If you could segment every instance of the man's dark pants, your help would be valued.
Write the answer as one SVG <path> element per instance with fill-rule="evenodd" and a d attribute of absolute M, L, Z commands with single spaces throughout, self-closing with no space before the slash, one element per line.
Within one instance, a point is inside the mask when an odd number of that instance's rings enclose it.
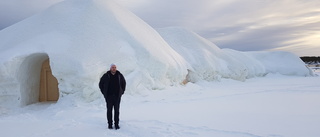
<path fill-rule="evenodd" d="M 120 111 L 119 113 L 120 105 L 121 97 L 120 97 L 113 95 L 109 95 L 104 99 L 106 99 L 107 105 L 107 116 L 108 124 L 111 125 L 113 124 L 112 115 L 112 111 L 114 107 L 115 114 L 114 112 L 114 117 L 115 125 L 118 125 L 119 123 L 119 117 Z"/>

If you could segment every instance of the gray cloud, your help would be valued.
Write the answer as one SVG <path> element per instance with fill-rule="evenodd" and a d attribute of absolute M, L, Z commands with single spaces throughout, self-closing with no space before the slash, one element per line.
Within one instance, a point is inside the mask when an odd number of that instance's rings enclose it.
<path fill-rule="evenodd" d="M 35 14 L 47 8 L 53 4 L 59 2 L 63 0 L 0 0 L 0 30 L 13 24 L 22 20 Z"/>
<path fill-rule="evenodd" d="M 222 48 L 230 48 L 243 51 L 262 50 L 268 50 L 281 49 L 293 52 L 299 55 L 320 55 L 320 41 L 309 39 L 314 38 L 318 35 L 320 40 L 320 34 L 319 30 L 320 26 L 320 1 L 316 0 L 281 0 L 277 1 L 237 0 L 199 0 L 195 1 L 175 0 L 166 1 L 160 0 L 151 0 L 139 6 L 129 8 L 136 14 L 154 27 L 181 26 L 194 31 L 216 44 Z M 310 52 L 307 50 L 300 50 L 310 48 Z M 318 47 L 318 52 L 313 51 Z"/>

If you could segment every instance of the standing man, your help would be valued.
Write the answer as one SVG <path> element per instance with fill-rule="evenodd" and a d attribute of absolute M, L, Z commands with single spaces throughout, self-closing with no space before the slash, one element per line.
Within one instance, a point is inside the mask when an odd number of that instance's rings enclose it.
<path fill-rule="evenodd" d="M 112 125 L 113 125 L 112 115 L 112 111 L 114 107 L 114 119 L 115 129 L 120 129 L 119 124 L 119 112 L 121 97 L 125 90 L 126 86 L 126 82 L 124 77 L 117 69 L 115 64 L 111 64 L 110 69 L 109 71 L 104 74 L 101 78 L 99 83 L 99 87 L 106 101 L 107 109 L 107 113 L 108 127 L 109 129 L 113 129 Z"/>

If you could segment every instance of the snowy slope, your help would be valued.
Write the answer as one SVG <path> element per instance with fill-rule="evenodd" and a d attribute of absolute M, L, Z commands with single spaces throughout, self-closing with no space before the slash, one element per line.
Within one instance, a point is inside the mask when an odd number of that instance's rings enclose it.
<path fill-rule="evenodd" d="M 195 33 L 182 28 L 171 27 L 167 28 L 162 28 L 157 30 L 163 38 L 168 42 L 170 46 L 182 56 L 189 64 L 189 74 L 188 76 L 189 80 L 194 82 L 200 80 L 219 80 L 222 78 L 229 78 L 242 81 L 246 79 L 259 76 L 258 77 L 266 75 L 270 73 L 277 73 L 287 75 L 308 76 L 312 75 L 306 67 L 301 59 L 295 55 L 291 53 L 282 51 L 274 51 L 252 52 L 243 52 L 237 51 L 230 49 L 221 49 L 211 42 L 207 40 Z"/>
<path fill-rule="evenodd" d="M 286 52 L 245 53 L 229 49 L 221 49 L 209 41 L 190 31 L 184 29 L 174 28 L 161 29 L 157 31 L 129 11 L 121 7 L 111 0 L 66 0 L 36 15 L 0 31 L 0 104 L 13 105 L 25 105 L 38 102 L 39 92 L 39 77 L 42 62 L 49 58 L 52 72 L 59 82 L 59 91 L 62 98 L 67 95 L 75 96 L 81 100 L 92 101 L 101 96 L 98 86 L 100 76 L 109 69 L 109 64 L 114 63 L 118 65 L 118 69 L 125 75 L 128 84 L 126 93 L 137 94 L 143 94 L 152 90 L 164 89 L 170 86 L 177 86 L 185 80 L 193 82 L 201 80 L 221 80 L 221 78 L 229 78 L 244 81 L 248 78 L 265 75 L 271 73 L 305 76 L 309 75 L 309 71 L 296 56 Z M 290 67 L 282 67 L 285 62 L 290 62 Z M 272 61 L 279 58 L 282 60 Z"/>
<path fill-rule="evenodd" d="M 182 28 L 163 28 L 158 30 L 161 35 L 169 44 L 172 48 L 185 58 L 186 62 L 190 63 L 191 68 L 189 68 L 189 77 L 190 81 L 205 80 L 219 80 L 222 78 L 230 78 L 243 81 L 248 78 L 258 76 L 262 76 L 266 73 L 264 68 L 260 62 L 240 52 L 225 49 L 221 49 L 211 42 L 207 40 L 195 33 Z"/>
<path fill-rule="evenodd" d="M 303 61 L 297 56 L 292 53 L 289 52 L 279 51 L 268 52 L 264 51 L 256 51 L 254 52 L 247 52 L 246 54 L 255 58 L 261 62 L 264 66 L 267 72 L 270 73 L 277 73 L 285 75 L 308 76 L 309 76 L 313 75 L 312 71 L 308 69 Z"/>
<path fill-rule="evenodd" d="M 114 63 L 118 65 L 119 70 L 127 76 L 129 91 L 136 91 L 139 89 L 155 89 L 162 88 L 166 85 L 171 85 L 179 83 L 184 79 L 187 73 L 186 63 L 183 58 L 172 49 L 161 37 L 154 29 L 130 12 L 109 0 L 67 0 L 52 7 L 41 13 L 3 30 L 0 33 L 0 76 L 0 85 L 6 92 L 1 94 L 18 94 L 20 90 L 8 87 L 4 82 L 14 80 L 16 84 L 25 80 L 30 70 L 28 65 L 23 66 L 22 64 L 28 64 L 42 61 L 48 56 L 54 76 L 58 79 L 60 92 L 68 94 L 77 92 L 82 93 L 87 99 L 94 98 L 100 95 L 97 85 L 97 82 L 102 74 L 109 69 L 109 64 Z M 43 58 L 38 61 L 35 56 Z M 27 98 L 26 104 L 30 103 Z M 18 84 L 13 87 L 20 87 Z"/>

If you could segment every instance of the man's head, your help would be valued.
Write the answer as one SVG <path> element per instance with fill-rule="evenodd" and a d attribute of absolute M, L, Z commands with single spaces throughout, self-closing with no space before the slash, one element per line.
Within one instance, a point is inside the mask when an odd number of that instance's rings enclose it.
<path fill-rule="evenodd" d="M 114 73 L 118 70 L 117 69 L 115 64 L 111 64 L 110 66 L 110 70 L 113 74 Z"/>

